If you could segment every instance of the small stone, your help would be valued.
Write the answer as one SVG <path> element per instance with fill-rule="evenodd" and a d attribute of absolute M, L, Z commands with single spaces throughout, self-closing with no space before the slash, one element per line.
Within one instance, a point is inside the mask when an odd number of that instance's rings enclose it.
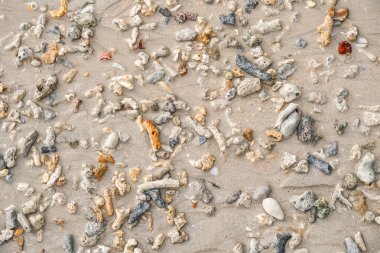
<path fill-rule="evenodd" d="M 314 127 L 314 119 L 309 115 L 302 115 L 301 120 L 297 128 L 297 136 L 300 141 L 306 144 L 316 144 L 321 138 L 316 132 L 315 128 Z"/>
<path fill-rule="evenodd" d="M 73 17 L 73 21 L 77 23 L 79 25 L 83 27 L 84 27 L 88 28 L 92 26 L 96 26 L 97 25 L 97 21 L 94 15 L 95 14 L 89 13 L 79 13 Z"/>
<path fill-rule="evenodd" d="M 86 234 L 84 234 L 80 239 L 80 245 L 84 247 L 92 247 L 96 245 L 100 238 L 100 236 L 98 235 L 89 236 Z"/>
<path fill-rule="evenodd" d="M 271 198 L 267 198 L 262 201 L 262 206 L 265 212 L 277 219 L 280 220 L 284 220 L 284 214 L 282 209 L 278 202 L 275 199 Z"/>
<path fill-rule="evenodd" d="M 342 187 L 345 189 L 349 190 L 353 190 L 357 187 L 358 183 L 358 179 L 354 173 L 348 173 L 344 175 L 343 180 Z"/>
<path fill-rule="evenodd" d="M 327 199 L 323 198 L 318 198 L 314 203 L 315 208 L 316 206 L 317 213 L 317 217 L 321 218 L 322 219 L 328 216 L 330 212 L 330 208 Z"/>
<path fill-rule="evenodd" d="M 288 63 L 281 66 L 277 69 L 277 76 L 282 79 L 284 80 L 286 79 L 296 71 L 296 66 L 295 68 L 294 64 L 288 64 Z"/>
<path fill-rule="evenodd" d="M 236 201 L 239 197 L 241 193 L 241 190 L 238 189 L 234 191 L 227 197 L 226 202 L 227 204 L 231 204 Z"/>
<path fill-rule="evenodd" d="M 366 211 L 363 217 L 363 221 L 368 224 L 370 224 L 374 222 L 376 217 L 374 213 L 375 212 L 370 211 Z"/>
<path fill-rule="evenodd" d="M 352 238 L 352 237 L 348 236 L 350 237 L 345 238 L 345 244 L 347 251 L 347 253 L 362 253 L 362 252 L 358 246 Z"/>
<path fill-rule="evenodd" d="M 250 14 L 252 11 L 253 10 L 255 9 L 258 4 L 258 0 L 244 0 L 244 9 L 246 13 Z"/>
<path fill-rule="evenodd" d="M 235 15 L 233 12 L 230 13 L 226 15 L 223 15 L 223 14 L 219 16 L 220 21 L 224 24 L 227 25 L 234 25 L 236 24 L 236 20 Z"/>
<path fill-rule="evenodd" d="M 81 34 L 82 32 L 80 28 L 76 25 L 72 25 L 68 28 L 67 33 L 67 37 L 72 41 L 76 40 L 81 38 Z"/>
<path fill-rule="evenodd" d="M 369 152 L 365 154 L 365 155 L 362 159 L 359 165 L 358 170 L 356 175 L 362 182 L 366 184 L 370 184 L 374 181 L 375 177 L 374 166 L 375 156 L 371 153 Z"/>
<path fill-rule="evenodd" d="M 276 233 L 277 240 L 275 246 L 276 253 L 285 253 L 285 250 L 286 244 L 291 238 L 292 237 L 291 234 L 287 233 L 278 233 L 277 235 Z"/>
<path fill-rule="evenodd" d="M 155 71 L 147 77 L 148 82 L 152 84 L 153 84 L 159 81 L 164 78 L 165 74 L 165 71 L 162 69 L 158 69 Z"/>
<path fill-rule="evenodd" d="M 64 234 L 63 241 L 63 248 L 65 252 L 66 253 L 74 253 L 74 236 L 71 234 L 66 234 L 65 236 Z"/>
<path fill-rule="evenodd" d="M 237 90 L 236 88 L 231 88 L 233 89 L 228 90 L 224 97 L 226 100 L 230 100 L 234 98 L 236 96 Z"/>
<path fill-rule="evenodd" d="M 289 200 L 290 202 L 294 207 L 295 208 L 300 211 L 305 212 L 309 210 L 314 206 L 315 198 L 316 198 L 313 192 L 311 191 L 307 191 L 302 194 L 299 195 L 295 195 L 291 196 Z"/>
<path fill-rule="evenodd" d="M 305 48 L 307 45 L 306 39 L 305 41 L 304 39 L 300 37 L 300 38 L 297 39 L 295 43 L 297 47 L 301 48 Z"/>
<path fill-rule="evenodd" d="M 326 152 L 327 157 L 329 157 L 337 155 L 338 146 L 338 142 L 337 141 L 333 141 L 324 148 L 325 154 Z"/>
<path fill-rule="evenodd" d="M 159 13 L 160 13 L 165 17 L 171 17 L 171 13 L 169 9 L 167 8 L 159 8 Z"/>
<path fill-rule="evenodd" d="M 272 63 L 273 61 L 270 59 L 263 56 L 260 56 L 260 57 L 254 60 L 254 62 L 260 70 L 264 70 L 268 68 Z"/>
<path fill-rule="evenodd" d="M 257 187 L 256 187 L 253 193 L 253 199 L 256 201 L 260 202 L 264 199 L 269 197 L 271 192 L 271 189 L 269 185 L 261 185 Z"/>

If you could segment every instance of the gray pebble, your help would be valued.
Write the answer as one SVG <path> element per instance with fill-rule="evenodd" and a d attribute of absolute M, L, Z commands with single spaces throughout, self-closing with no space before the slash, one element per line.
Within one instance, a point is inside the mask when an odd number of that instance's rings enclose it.
<path fill-rule="evenodd" d="M 11 208 L 5 211 L 5 225 L 7 229 L 15 229 L 18 223 L 17 222 L 17 211 L 13 208 Z"/>
<path fill-rule="evenodd" d="M 97 21 L 95 15 L 91 13 L 80 13 L 74 16 L 73 17 L 73 21 L 77 23 L 79 25 L 83 27 L 84 27 L 88 28 L 92 26 L 96 26 L 97 25 Z"/>
<path fill-rule="evenodd" d="M 66 234 L 65 236 L 64 234 L 63 241 L 63 248 L 65 252 L 66 253 L 74 253 L 74 238 L 72 234 Z"/>
<path fill-rule="evenodd" d="M 226 202 L 227 204 L 231 204 L 236 201 L 239 197 L 241 193 L 241 190 L 237 189 L 238 190 L 235 190 L 227 197 Z"/>
<path fill-rule="evenodd" d="M 329 157 L 337 155 L 338 147 L 338 142 L 336 141 L 334 141 L 330 143 L 325 147 L 325 152 L 328 158 Z"/>
<path fill-rule="evenodd" d="M 235 97 L 237 93 L 237 89 L 235 88 L 231 88 L 231 89 L 227 91 L 224 97 L 226 100 L 230 100 L 234 98 Z"/>
<path fill-rule="evenodd" d="M 150 207 L 150 205 L 148 202 L 144 201 L 140 201 L 135 208 L 134 208 L 129 216 L 128 220 L 128 224 L 133 224 L 137 222 L 141 217 L 144 213 L 148 211 Z"/>
<path fill-rule="evenodd" d="M 161 194 L 159 189 L 152 189 L 145 191 L 145 194 L 149 196 L 156 204 L 159 208 L 163 208 L 166 207 L 166 202 L 162 199 Z"/>
<path fill-rule="evenodd" d="M 173 117 L 173 115 L 169 112 L 164 112 L 162 113 L 158 116 L 158 117 L 154 119 L 154 123 L 157 125 L 162 125 L 170 121 Z"/>
<path fill-rule="evenodd" d="M 54 111 L 47 108 L 43 108 L 43 114 L 44 120 L 50 120 L 56 117 L 57 115 L 55 111 L 54 113 Z"/>
<path fill-rule="evenodd" d="M 147 79 L 149 83 L 153 84 L 159 81 L 164 78 L 165 74 L 165 71 L 162 69 L 157 69 L 157 70 L 153 72 L 153 73 L 149 75 Z"/>
<path fill-rule="evenodd" d="M 255 9 L 258 4 L 258 0 L 245 0 L 244 3 L 244 9 L 246 13 L 250 14 L 252 11 L 253 10 Z"/>
<path fill-rule="evenodd" d="M 362 253 L 362 252 L 359 247 L 355 242 L 352 237 L 348 236 L 350 237 L 345 238 L 345 244 L 347 251 L 347 253 Z"/>
<path fill-rule="evenodd" d="M 106 223 L 104 222 L 100 223 L 102 222 L 91 221 L 86 224 L 85 233 L 89 236 L 99 235 L 103 233 L 105 231 L 106 227 Z"/>
<path fill-rule="evenodd" d="M 307 45 L 306 39 L 305 41 L 304 39 L 300 37 L 300 38 L 297 39 L 295 43 L 297 47 L 301 48 L 305 48 Z"/>
<path fill-rule="evenodd" d="M 236 24 L 236 20 L 235 15 L 233 12 L 230 13 L 226 15 L 223 15 L 223 14 L 219 16 L 220 21 L 224 24 L 227 25 L 234 25 Z"/>
<path fill-rule="evenodd" d="M 264 199 L 269 197 L 271 192 L 271 189 L 269 185 L 262 185 L 257 187 L 256 187 L 253 193 L 253 199 L 259 202 L 260 202 Z"/>
<path fill-rule="evenodd" d="M 321 138 L 316 132 L 315 128 L 314 127 L 314 119 L 309 115 L 302 115 L 301 120 L 297 128 L 297 136 L 300 141 L 306 144 L 316 144 Z"/>
<path fill-rule="evenodd" d="M 296 67 L 292 64 L 284 64 L 277 69 L 277 73 L 278 77 L 284 80 L 291 75 L 296 71 Z"/>
<path fill-rule="evenodd" d="M 81 38 L 81 34 L 82 32 L 80 28 L 76 25 L 72 25 L 68 28 L 67 33 L 67 37 L 72 41 L 76 40 Z"/>
<path fill-rule="evenodd" d="M 86 207 L 84 211 L 83 215 L 87 220 L 91 221 L 95 221 L 97 216 L 95 211 L 90 207 Z"/>

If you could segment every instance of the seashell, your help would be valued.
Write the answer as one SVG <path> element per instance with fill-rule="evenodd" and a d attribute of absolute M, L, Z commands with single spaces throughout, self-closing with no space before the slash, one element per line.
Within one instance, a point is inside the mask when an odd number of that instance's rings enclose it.
<path fill-rule="evenodd" d="M 280 220 L 284 220 L 284 214 L 282 209 L 278 202 L 275 199 L 271 198 L 265 198 L 262 202 L 262 206 L 265 212 L 277 219 Z"/>

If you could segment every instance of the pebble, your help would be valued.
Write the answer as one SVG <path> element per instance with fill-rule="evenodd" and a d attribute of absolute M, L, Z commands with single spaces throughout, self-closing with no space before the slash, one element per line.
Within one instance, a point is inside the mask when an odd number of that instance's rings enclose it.
<path fill-rule="evenodd" d="M 220 15 L 219 18 L 222 23 L 226 25 L 235 25 L 236 23 L 236 21 L 235 14 L 232 12 L 226 15 Z"/>
<path fill-rule="evenodd" d="M 352 237 L 348 236 L 350 237 L 346 237 L 345 240 L 344 240 L 347 251 L 347 253 L 362 253 L 362 252 L 359 247 L 355 242 Z"/>
<path fill-rule="evenodd" d="M 74 253 L 74 236 L 71 234 L 66 234 L 65 236 L 64 234 L 63 241 L 63 249 L 65 252 L 66 253 Z"/>
<path fill-rule="evenodd" d="M 77 23 L 80 26 L 87 28 L 98 25 L 97 24 L 97 21 L 95 15 L 91 13 L 80 13 L 74 16 L 73 17 L 73 21 Z"/>
<path fill-rule="evenodd" d="M 265 212 L 277 219 L 280 220 L 284 220 L 284 214 L 282 209 L 280 205 L 275 199 L 271 198 L 264 198 L 262 202 L 262 206 Z"/>
<path fill-rule="evenodd" d="M 316 131 L 314 127 L 314 119 L 309 115 L 302 115 L 301 120 L 298 126 L 297 131 L 297 136 L 300 141 L 306 144 L 316 144 L 321 138 L 316 132 Z"/>
<path fill-rule="evenodd" d="M 372 153 L 368 152 L 367 152 L 362 159 L 359 165 L 358 170 L 356 175 L 359 179 L 361 181 L 366 184 L 371 184 L 375 179 L 374 165 L 375 157 Z"/>
<path fill-rule="evenodd" d="M 288 64 L 288 63 L 281 66 L 277 69 L 277 76 L 282 79 L 284 80 L 286 79 L 293 74 L 296 70 L 296 68 L 294 64 Z"/>
<path fill-rule="evenodd" d="M 128 224 L 133 224 L 137 222 L 141 217 L 141 216 L 149 210 L 150 206 L 151 205 L 147 202 L 145 201 L 142 201 L 138 202 L 136 207 L 134 208 L 129 216 L 128 220 Z"/>
<path fill-rule="evenodd" d="M 239 197 L 241 193 L 241 190 L 237 189 L 238 190 L 233 191 L 227 198 L 225 202 L 228 204 L 231 204 L 236 201 Z"/>
<path fill-rule="evenodd" d="M 239 196 L 238 200 L 237 198 L 236 206 L 248 208 L 250 207 L 252 202 L 251 197 L 248 193 L 244 192 L 242 192 Z"/>
<path fill-rule="evenodd" d="M 271 193 L 271 189 L 269 185 L 262 185 L 255 187 L 255 188 L 253 192 L 253 196 L 252 196 L 255 201 L 262 202 L 262 200 L 269 197 Z"/>
<path fill-rule="evenodd" d="M 309 163 L 305 160 L 300 160 L 293 168 L 293 170 L 297 173 L 307 173 L 309 168 Z"/>
<path fill-rule="evenodd" d="M 291 238 L 292 237 L 291 234 L 287 233 L 280 233 L 276 234 L 276 236 L 277 240 L 275 246 L 276 253 L 285 253 L 286 244 Z"/>
<path fill-rule="evenodd" d="M 305 212 L 311 209 L 314 205 L 314 204 L 316 197 L 312 191 L 307 191 L 299 195 L 292 195 L 289 199 L 290 203 L 294 206 L 293 207 L 300 211 Z"/>
<path fill-rule="evenodd" d="M 99 235 L 101 234 L 105 231 L 106 227 L 106 223 L 105 222 L 101 222 L 91 221 L 86 224 L 85 233 L 89 236 Z"/>
<path fill-rule="evenodd" d="M 168 18 L 172 16 L 170 10 L 167 8 L 161 8 L 163 7 L 159 8 L 159 13 L 161 13 L 164 17 L 168 17 Z"/>
<path fill-rule="evenodd" d="M 252 11 L 253 10 L 255 9 L 258 4 L 258 0 L 244 0 L 244 9 L 246 13 L 250 14 Z"/>
<path fill-rule="evenodd" d="M 297 47 L 301 48 L 305 48 L 307 45 L 306 39 L 305 41 L 304 39 L 300 37 L 300 38 L 297 39 L 295 43 Z"/>
<path fill-rule="evenodd" d="M 324 150 L 326 154 L 327 157 L 329 157 L 337 155 L 338 149 L 338 142 L 336 141 L 334 141 L 330 143 L 326 146 L 325 146 Z"/>

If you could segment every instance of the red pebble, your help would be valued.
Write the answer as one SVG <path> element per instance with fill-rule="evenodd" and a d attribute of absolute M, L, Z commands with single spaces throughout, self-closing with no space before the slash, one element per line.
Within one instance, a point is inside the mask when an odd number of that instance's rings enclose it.
<path fill-rule="evenodd" d="M 346 41 L 343 41 L 339 43 L 338 49 L 338 53 L 341 54 L 350 54 L 351 52 L 351 44 Z"/>
<path fill-rule="evenodd" d="M 99 56 L 99 60 L 105 61 L 107 60 L 111 60 L 112 58 L 112 53 L 109 51 L 107 51 L 103 53 Z"/>

